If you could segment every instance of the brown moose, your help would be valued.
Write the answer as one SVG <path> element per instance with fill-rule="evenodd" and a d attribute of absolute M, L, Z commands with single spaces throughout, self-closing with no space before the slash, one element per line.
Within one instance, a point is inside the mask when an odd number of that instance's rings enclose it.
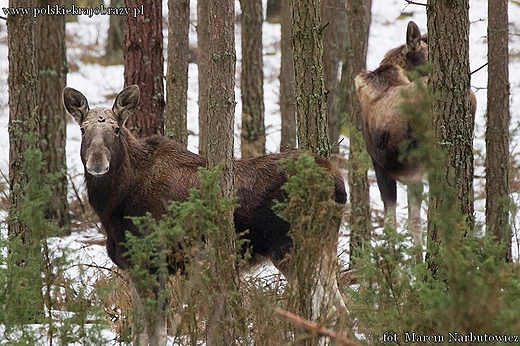
<path fill-rule="evenodd" d="M 356 92 L 362 108 L 363 132 L 367 150 L 372 160 L 378 185 L 384 205 L 385 213 L 385 223 L 391 222 L 395 226 L 397 195 L 396 181 L 400 181 L 408 185 L 408 221 L 415 246 L 422 244 L 422 229 L 420 211 L 422 196 L 422 183 L 424 171 L 422 160 L 409 156 L 410 150 L 417 147 L 420 136 L 415 136 L 410 120 L 410 116 L 404 112 L 401 107 L 404 102 L 413 102 L 422 96 L 418 91 L 418 82 L 425 86 L 427 82 L 427 76 L 420 77 L 417 82 L 412 82 L 409 77 L 412 72 L 416 71 L 428 61 L 428 48 L 426 36 L 422 36 L 418 26 L 411 20 L 407 26 L 406 43 L 389 51 L 381 62 L 378 68 L 370 72 L 362 71 L 355 79 Z M 476 106 L 475 95 L 471 92 L 472 109 L 474 117 Z"/>
<path fill-rule="evenodd" d="M 167 212 L 169 201 L 185 201 L 191 189 L 199 186 L 198 168 L 206 166 L 206 159 L 187 150 L 176 142 L 166 137 L 158 136 L 141 139 L 135 138 L 124 125 L 129 116 L 133 113 L 139 101 L 139 87 L 131 86 L 121 91 L 117 96 L 111 109 L 101 107 L 90 109 L 86 97 L 77 90 L 68 87 L 63 90 L 64 106 L 80 126 L 82 135 L 81 156 L 85 171 L 85 179 L 89 202 L 99 217 L 107 237 L 107 253 L 115 264 L 124 270 L 129 268 L 131 261 L 126 257 L 125 232 L 129 231 L 137 236 L 138 230 L 128 216 L 141 216 L 148 212 L 158 219 Z M 247 239 L 252 259 L 267 258 L 285 274 L 291 274 L 283 264 L 286 253 L 290 250 L 292 241 L 288 234 L 290 225 L 275 214 L 271 208 L 273 200 L 283 200 L 287 196 L 281 188 L 286 180 L 284 173 L 280 171 L 279 160 L 294 154 L 283 153 L 236 161 L 235 176 L 235 190 L 239 204 L 234 213 L 235 230 Z M 343 177 L 327 159 L 315 156 L 317 163 L 329 171 L 335 188 L 333 198 L 338 203 L 347 203 Z M 164 323 L 147 321 L 147 333 L 150 344 L 162 344 L 166 337 Z M 335 291 L 331 293 L 343 303 L 335 281 Z M 162 312 L 158 312 L 157 321 L 163 320 Z"/>

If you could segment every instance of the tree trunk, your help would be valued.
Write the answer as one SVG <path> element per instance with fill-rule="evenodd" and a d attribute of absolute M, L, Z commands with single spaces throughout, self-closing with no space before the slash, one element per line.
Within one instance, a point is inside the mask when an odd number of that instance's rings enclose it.
<path fill-rule="evenodd" d="M 130 15 L 126 17 L 124 53 L 125 68 L 124 73 L 124 87 L 136 84 L 140 89 L 140 102 L 135 112 L 128 120 L 126 126 L 137 136 L 144 137 L 163 133 L 164 94 L 163 79 L 163 67 L 164 69 L 162 22 L 162 0 L 152 0 L 145 3 L 137 0 L 125 0 L 125 6 L 141 12 L 136 16 Z"/>
<path fill-rule="evenodd" d="M 37 98 L 40 140 L 39 145 L 43 155 L 43 159 L 46 164 L 43 168 L 42 174 L 56 177 L 51 186 L 52 190 L 52 196 L 46 211 L 46 217 L 50 220 L 55 220 L 61 227 L 69 227 L 70 221 L 67 194 L 66 156 L 65 152 L 67 116 L 63 104 L 61 94 L 56 90 L 63 90 L 66 85 L 67 64 L 65 38 L 65 20 L 63 16 L 38 16 L 36 22 L 36 36 L 37 47 L 36 52 L 38 75 Z M 45 0 L 39 0 L 38 6 L 43 7 L 49 3 Z"/>
<path fill-rule="evenodd" d="M 266 22 L 271 23 L 280 23 L 280 17 L 282 2 L 282 0 L 267 0 L 266 18 Z"/>
<path fill-rule="evenodd" d="M 347 23 L 346 0 L 322 0 L 321 7 L 324 28 L 323 33 L 323 64 L 327 102 L 327 113 L 329 136 L 332 147 L 332 152 L 339 153 L 339 137 L 341 124 L 339 116 L 337 112 L 337 99 L 339 79 L 338 71 L 340 61 L 344 60 L 343 58 L 345 50 Z"/>
<path fill-rule="evenodd" d="M 322 32 L 320 4 L 318 0 L 308 1 L 292 0 L 292 27 L 293 35 L 292 39 L 295 76 L 296 115 L 297 123 L 297 137 L 300 148 L 307 149 L 324 156 L 329 156 L 332 151 L 328 134 L 327 105 L 325 94 L 323 66 L 323 37 Z"/>
<path fill-rule="evenodd" d="M 240 0 L 242 11 L 242 54 L 241 77 L 242 109 L 241 148 L 241 152 L 242 158 L 248 158 L 260 156 L 265 154 L 265 135 L 264 112 L 263 89 L 262 28 L 262 3 L 256 0 Z"/>
<path fill-rule="evenodd" d="M 109 18 L 109 26 L 105 48 L 105 63 L 109 65 L 123 64 L 123 43 L 125 38 L 124 27 L 124 17 L 115 15 L 111 15 Z M 124 7 L 124 0 L 110 0 L 110 7 Z"/>
<path fill-rule="evenodd" d="M 512 262 L 511 251 L 511 238 L 510 211 L 511 207 L 509 181 L 510 158 L 509 153 L 509 127 L 510 123 L 509 96 L 510 91 L 509 87 L 508 22 L 508 0 L 498 0 L 488 3 L 488 87 L 487 102 L 488 112 L 486 128 L 486 218 L 487 234 L 492 235 L 505 246 L 505 253 L 501 258 Z"/>
<path fill-rule="evenodd" d="M 207 151 L 208 126 L 207 122 L 208 118 L 209 104 L 209 84 L 209 73 L 210 49 L 209 42 L 210 38 L 209 21 L 209 3 L 206 1 L 197 1 L 197 31 L 198 53 L 197 59 L 198 71 L 198 83 L 199 91 L 198 95 L 199 117 L 199 154 L 203 156 L 207 156 Z"/>
<path fill-rule="evenodd" d="M 349 0 L 347 4 L 347 37 L 346 58 L 343 65 L 340 85 L 338 93 L 338 113 L 341 119 L 345 118 L 345 124 L 348 128 L 350 137 L 348 168 L 349 197 L 351 206 L 349 215 L 350 235 L 350 256 L 351 266 L 355 265 L 355 261 L 359 254 L 362 246 L 370 240 L 370 233 L 372 228 L 370 219 L 369 188 L 367 173 L 370 163 L 370 159 L 366 150 L 362 132 L 362 120 L 361 107 L 355 92 L 354 80 L 357 74 L 366 68 L 366 62 L 371 14 L 371 0 Z"/>
<path fill-rule="evenodd" d="M 470 99 L 469 38 L 469 28 L 468 1 L 450 2 L 442 0 L 428 0 L 428 29 L 429 57 L 431 67 L 429 83 L 434 94 L 439 96 L 435 98 L 432 105 L 433 125 L 436 147 L 432 152 L 431 162 L 436 165 L 429 170 L 430 195 L 428 229 L 428 264 L 435 276 L 438 268 L 438 244 L 453 245 L 453 237 L 472 230 L 474 221 L 473 190 L 473 120 Z"/>
<path fill-rule="evenodd" d="M 281 15 L 281 50 L 280 85 L 280 102 L 281 124 L 281 137 L 280 150 L 283 151 L 295 148 L 297 147 L 296 138 L 295 81 L 292 42 L 292 27 L 291 23 L 292 19 L 291 0 L 279 0 L 282 2 Z"/>
<path fill-rule="evenodd" d="M 39 133 L 37 105 L 37 84 L 38 78 L 36 52 L 36 21 L 32 16 L 10 15 L 7 20 L 7 35 L 9 73 L 8 77 L 9 105 L 9 197 L 10 207 L 8 221 L 8 270 L 14 269 L 16 274 L 12 278 L 7 280 L 7 296 L 5 310 L 6 319 L 13 323 L 17 322 L 21 324 L 38 323 L 39 319 L 44 314 L 41 273 L 40 269 L 41 261 L 40 232 L 34 233 L 29 224 L 27 204 L 32 203 L 27 199 L 26 188 L 29 183 L 26 158 L 29 151 L 36 152 L 39 139 Z M 27 5 L 25 1 L 19 0 L 9 0 L 9 7 L 23 7 Z M 31 206 L 42 209 L 43 206 Z"/>
<path fill-rule="evenodd" d="M 206 132 L 205 149 L 209 168 L 213 168 L 219 164 L 223 165 L 219 184 L 221 189 L 222 198 L 231 198 L 233 193 L 234 160 L 233 155 L 235 99 L 235 80 L 236 58 L 234 33 L 235 5 L 234 0 L 210 0 L 207 4 L 207 18 L 198 18 L 208 24 L 207 28 L 211 28 L 207 46 L 199 46 L 199 54 L 207 54 L 208 62 L 207 84 L 199 86 L 199 91 L 203 86 L 208 88 L 202 92 L 208 97 L 207 108 L 199 116 L 208 115 L 204 121 L 211 130 Z M 237 314 L 240 309 L 237 299 L 238 281 L 236 274 L 235 262 L 231 259 L 236 257 L 236 237 L 233 225 L 233 207 L 221 216 L 228 220 L 227 225 L 217 234 L 207 234 L 207 241 L 210 246 L 219 245 L 215 253 L 210 271 L 215 286 L 212 290 L 209 312 L 206 344 L 209 346 L 234 344 L 237 336 Z"/>
<path fill-rule="evenodd" d="M 165 130 L 166 135 L 176 140 L 181 143 L 186 147 L 188 143 L 187 116 L 188 65 L 189 51 L 190 0 L 168 0 L 168 53 L 167 62 L 166 95 Z"/>

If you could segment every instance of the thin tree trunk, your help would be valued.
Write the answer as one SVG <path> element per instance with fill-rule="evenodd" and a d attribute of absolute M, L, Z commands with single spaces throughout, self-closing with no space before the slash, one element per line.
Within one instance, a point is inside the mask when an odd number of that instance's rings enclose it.
<path fill-rule="evenodd" d="M 242 107 L 241 146 L 241 152 L 242 158 L 248 158 L 260 156 L 265 154 L 265 135 L 264 112 L 263 89 L 262 28 L 262 3 L 256 0 L 240 0 L 242 11 L 242 54 L 241 77 Z"/>
<path fill-rule="evenodd" d="M 126 126 L 136 135 L 140 137 L 146 137 L 156 134 L 162 134 L 164 130 L 163 120 L 164 106 L 164 88 L 163 84 L 164 72 L 162 21 L 162 0 L 152 0 L 144 3 L 139 0 L 125 0 L 125 6 L 141 12 L 136 16 L 130 15 L 126 17 L 126 22 L 124 52 L 125 67 L 124 74 L 124 83 L 126 87 L 135 84 L 140 87 L 140 102 L 135 112 L 128 120 Z"/>
<path fill-rule="evenodd" d="M 512 261 L 511 252 L 511 238 L 510 211 L 511 207 L 509 181 L 510 160 L 509 155 L 509 129 L 510 121 L 509 98 L 510 89 L 509 85 L 508 24 L 508 0 L 503 0 L 488 1 L 488 73 L 487 100 L 488 112 L 486 128 L 486 220 L 487 234 L 492 235 L 505 246 L 505 252 L 502 258 L 508 261 Z"/>
<path fill-rule="evenodd" d="M 166 95 L 165 128 L 165 134 L 181 143 L 186 147 L 188 142 L 187 119 L 187 101 L 188 79 L 189 39 L 190 0 L 168 0 L 168 53 L 167 62 Z"/>
<path fill-rule="evenodd" d="M 281 124 L 281 137 L 280 150 L 283 151 L 297 147 L 296 138 L 295 82 L 292 43 L 292 22 L 291 0 L 279 0 L 282 2 L 281 15 L 281 50 L 280 85 L 280 102 Z"/>
<path fill-rule="evenodd" d="M 434 94 L 440 96 L 435 98 L 432 105 L 433 119 L 436 147 L 432 152 L 432 161 L 435 165 L 430 171 L 430 195 L 428 229 L 428 264 L 435 276 L 439 266 L 438 247 L 440 243 L 451 244 L 456 232 L 472 232 L 474 219 L 473 192 L 473 121 L 470 98 L 469 37 L 469 26 L 468 1 L 448 2 L 441 0 L 428 0 L 428 30 L 429 56 L 431 67 L 429 83 Z"/>
<path fill-rule="evenodd" d="M 292 4 L 293 56 L 295 75 L 296 116 L 297 122 L 297 137 L 300 148 L 307 149 L 324 156 L 329 156 L 331 152 L 331 147 L 328 133 L 327 110 L 327 104 L 325 96 L 323 65 L 323 28 L 321 24 L 321 14 L 319 1 L 304 1 L 292 0 Z"/>
<path fill-rule="evenodd" d="M 349 197 L 351 206 L 349 215 L 350 235 L 350 257 L 351 265 L 355 265 L 355 260 L 358 255 L 363 244 L 369 242 L 371 229 L 369 194 L 369 186 L 367 173 L 370 163 L 370 159 L 366 150 L 362 132 L 362 120 L 361 107 L 355 92 L 354 80 L 356 75 L 366 68 L 366 62 L 371 14 L 371 0 L 348 0 L 347 5 L 347 39 L 346 58 L 342 69 L 342 73 L 338 96 L 338 111 L 340 118 L 345 118 L 345 124 L 348 128 L 350 137 L 348 168 Z"/>
<path fill-rule="evenodd" d="M 207 124 L 209 108 L 209 85 L 209 71 L 210 49 L 209 42 L 210 38 L 209 15 L 209 2 L 205 1 L 197 1 L 197 28 L 198 54 L 197 58 L 198 74 L 198 81 L 199 91 L 198 96 L 199 118 L 199 154 L 203 156 L 207 156 L 207 152 L 208 124 Z"/>
<path fill-rule="evenodd" d="M 109 26 L 105 48 L 105 63 L 110 65 L 111 64 L 123 64 L 123 43 L 125 38 L 124 27 L 124 17 L 114 15 L 109 17 Z M 124 7 L 124 0 L 110 0 L 110 7 Z M 45 2 L 49 3 L 48 1 Z"/>
<path fill-rule="evenodd" d="M 327 103 L 327 113 L 329 136 L 332 147 L 332 152 L 339 153 L 339 138 L 341 126 L 340 118 L 338 113 L 337 100 L 339 77 L 339 65 L 343 58 L 345 52 L 345 48 L 347 29 L 346 0 L 321 0 L 321 8 L 324 28 L 323 33 L 323 66 L 324 72 Z"/>
<path fill-rule="evenodd" d="M 67 196 L 66 156 L 65 152 L 67 116 L 63 104 L 61 96 L 56 90 L 63 90 L 66 85 L 67 64 L 65 38 L 65 18 L 61 16 L 38 16 L 36 22 L 36 38 L 37 46 L 36 53 L 38 74 L 37 95 L 39 130 L 41 138 L 39 144 L 45 164 L 42 171 L 42 175 L 52 175 L 56 178 L 51 185 L 52 195 L 46 210 L 46 217 L 51 220 L 55 220 L 59 225 L 68 228 L 70 220 Z M 38 5 L 42 7 L 50 3 L 45 0 L 39 0 Z M 58 1 L 58 5 L 63 5 L 63 1 Z"/>

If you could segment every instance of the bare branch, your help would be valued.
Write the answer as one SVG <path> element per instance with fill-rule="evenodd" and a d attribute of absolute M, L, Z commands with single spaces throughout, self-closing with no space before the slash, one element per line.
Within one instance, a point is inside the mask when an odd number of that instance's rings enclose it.
<path fill-rule="evenodd" d="M 412 5 L 416 5 L 423 6 L 427 7 L 428 5 L 425 3 L 420 3 L 410 0 L 404 0 L 407 4 Z"/>
<path fill-rule="evenodd" d="M 322 336 L 328 337 L 342 345 L 349 346 L 358 346 L 359 344 L 345 337 L 339 335 L 335 332 L 329 329 L 320 326 L 302 317 L 285 310 L 279 308 L 275 308 L 274 311 L 278 318 L 282 320 L 290 323 L 294 325 L 305 329 Z"/>

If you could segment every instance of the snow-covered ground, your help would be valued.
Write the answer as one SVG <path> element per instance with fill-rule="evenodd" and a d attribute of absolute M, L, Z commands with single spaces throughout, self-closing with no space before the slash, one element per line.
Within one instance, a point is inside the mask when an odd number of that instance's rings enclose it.
<path fill-rule="evenodd" d="M 67 85 L 83 92 L 91 105 L 102 105 L 111 107 L 113 99 L 107 96 L 117 94 L 123 87 L 123 66 L 104 66 L 81 62 L 78 57 L 85 53 L 84 47 L 88 45 L 92 55 L 102 55 L 108 27 L 108 16 L 80 16 L 78 23 L 67 23 L 67 34 L 74 39 L 69 41 L 68 58 L 77 64 L 78 70 L 68 74 Z M 386 52 L 393 47 L 404 43 L 407 20 L 414 20 L 422 31 L 426 32 L 426 14 L 424 6 L 408 5 L 402 0 L 373 0 L 372 15 L 367 65 L 369 70 L 376 68 Z M 264 23 L 264 87 L 267 136 L 266 146 L 269 153 L 279 151 L 280 131 L 280 122 L 278 102 L 279 86 L 278 80 L 280 56 L 279 42 L 280 25 Z M 517 171 L 520 163 L 519 133 L 520 121 L 520 78 L 520 6 L 511 1 L 509 6 L 510 36 L 511 130 L 513 135 L 511 139 L 511 153 L 515 160 L 511 171 Z M 478 100 L 475 136 L 475 196 L 483 196 L 485 177 L 483 165 L 485 154 L 485 144 L 484 137 L 485 127 L 487 67 L 472 75 L 471 84 Z M 7 76 L 8 70 L 6 21 L 0 21 L 0 80 L 4 81 L 0 86 L 0 170 L 5 177 L 8 173 L 8 101 Z M 487 62 L 487 1 L 470 0 L 470 55 L 471 69 L 475 70 Z M 98 236 L 95 230 L 86 230 L 58 240 L 55 245 L 74 248 L 78 253 L 78 260 L 88 264 L 92 262 L 102 265 L 111 265 L 102 246 L 83 244 L 86 238 Z M 189 149 L 198 152 L 197 65 L 189 64 L 188 127 L 190 131 Z M 79 156 L 80 134 L 79 127 L 72 121 L 67 128 L 67 162 L 70 175 L 77 177 L 75 184 L 80 187 L 82 169 Z M 398 219 L 400 227 L 404 227 L 407 214 L 406 190 L 399 186 Z M 239 128 L 241 108 L 239 84 L 236 93 L 236 129 L 235 144 L 237 157 L 239 153 Z M 383 209 L 375 181 L 370 190 L 372 209 L 379 211 Z M 485 203 L 483 197 L 478 197 L 475 203 L 477 221 L 483 223 Z M 238 59 L 237 74 L 240 68 L 240 28 L 237 28 L 236 44 Z M 195 25 L 190 26 L 190 41 L 196 42 Z M 196 21 L 196 1 L 191 1 L 192 11 L 191 18 Z M 516 205 L 520 205 L 519 191 L 514 191 L 512 196 Z M 9 6 L 7 0 L 0 0 L 0 8 Z M 343 142 L 342 152 L 348 153 L 347 141 Z M 520 221 L 516 216 L 515 231 L 520 227 Z M 6 217 L 5 212 L 0 211 L 0 222 Z M 347 243 L 343 236 L 340 246 L 345 247 Z M 236 7 L 239 13 L 240 7 L 237 0 Z M 518 257 L 518 244 L 514 250 Z M 164 14 L 167 7 L 164 1 Z M 165 38 L 168 32 L 164 29 Z"/>

